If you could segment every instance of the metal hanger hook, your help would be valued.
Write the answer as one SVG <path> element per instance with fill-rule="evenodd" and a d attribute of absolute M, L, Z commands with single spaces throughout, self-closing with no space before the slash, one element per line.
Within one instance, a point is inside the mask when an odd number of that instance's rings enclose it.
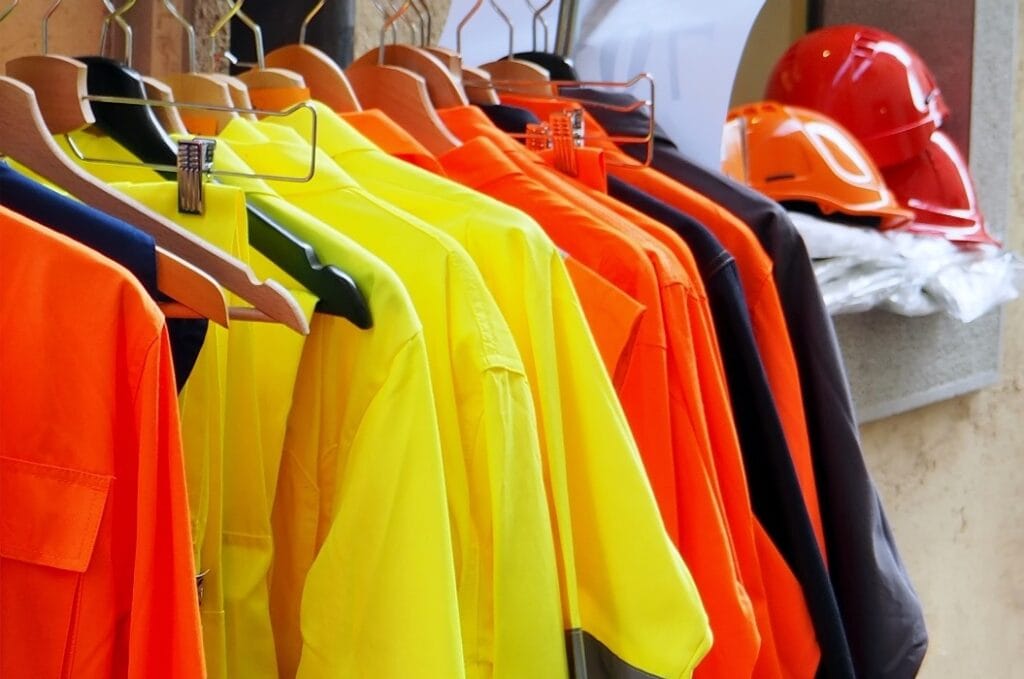
<path fill-rule="evenodd" d="M 508 37 L 509 43 L 508 54 L 508 58 L 511 59 L 514 57 L 514 24 L 510 18 L 501 8 L 496 0 L 490 0 L 490 4 L 495 11 L 501 18 L 508 28 Z"/>
<path fill-rule="evenodd" d="M 62 3 L 62 0 L 55 0 L 44 15 L 41 23 L 42 27 L 42 41 L 41 45 L 43 54 L 48 54 L 48 24 L 51 17 L 55 13 Z"/>
<path fill-rule="evenodd" d="M 526 0 L 526 3 L 532 12 L 532 27 L 533 49 L 537 52 L 537 25 L 540 24 L 543 30 L 543 50 L 547 52 L 549 41 L 549 27 L 543 15 L 551 6 L 555 0 L 547 0 L 540 8 L 534 7 L 532 0 Z"/>
<path fill-rule="evenodd" d="M 462 52 L 462 44 L 461 37 L 464 28 L 477 13 L 483 5 L 484 0 L 476 0 L 475 4 L 472 7 L 457 25 L 456 36 L 456 51 L 460 53 Z"/>
<path fill-rule="evenodd" d="M 316 17 L 326 4 L 326 0 L 319 0 L 306 16 L 303 21 L 300 27 L 299 40 L 299 45 L 304 45 L 306 42 L 306 38 L 307 30 L 312 20 Z"/>
<path fill-rule="evenodd" d="M 236 4 L 226 0 L 230 10 L 222 17 L 218 20 L 210 30 L 208 37 L 213 38 L 223 30 L 234 16 L 241 10 L 242 2 L 245 0 L 240 0 Z"/>
<path fill-rule="evenodd" d="M 426 43 L 424 36 L 426 28 L 425 18 L 418 4 L 415 0 L 410 0 L 410 8 L 415 15 L 415 22 L 410 14 L 407 19 L 410 29 L 412 39 L 411 44 L 415 45 L 424 46 Z"/>
<path fill-rule="evenodd" d="M 194 27 L 180 12 L 173 0 L 162 0 L 162 4 L 175 20 L 185 29 L 187 38 L 189 62 L 189 73 L 194 73 L 198 71 L 196 33 Z"/>
<path fill-rule="evenodd" d="M 404 0 L 400 7 L 389 15 L 383 12 L 383 8 L 374 1 L 375 6 L 385 14 L 386 19 L 381 27 L 378 60 L 378 65 L 385 65 L 385 39 L 387 31 L 393 28 L 396 24 L 408 10 L 410 6 L 410 0 Z"/>
<path fill-rule="evenodd" d="M 130 25 L 122 16 L 135 6 L 137 0 L 128 0 L 119 8 L 115 7 L 110 0 L 101 0 L 109 13 L 104 19 L 101 37 L 100 53 L 104 55 L 111 22 L 117 24 L 123 33 L 125 41 L 125 63 L 128 67 L 132 67 L 133 53 L 133 30 Z"/>
<path fill-rule="evenodd" d="M 425 47 L 429 45 L 432 39 L 433 33 L 433 22 L 432 12 L 430 7 L 430 3 L 425 0 L 421 0 L 420 4 L 422 12 L 421 17 L 425 15 L 425 26 L 421 27 L 422 37 L 422 46 Z M 414 8 L 417 4 L 416 0 L 413 0 Z"/>
<path fill-rule="evenodd" d="M 0 23 L 7 18 L 19 4 L 20 0 L 13 0 L 10 6 L 3 10 L 0 14 Z"/>

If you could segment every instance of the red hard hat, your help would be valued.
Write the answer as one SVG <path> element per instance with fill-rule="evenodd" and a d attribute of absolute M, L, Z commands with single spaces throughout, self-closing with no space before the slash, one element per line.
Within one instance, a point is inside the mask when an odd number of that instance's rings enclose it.
<path fill-rule="evenodd" d="M 979 207 L 973 180 L 966 161 L 953 141 L 943 132 L 935 130 L 924 152 L 912 160 L 883 170 L 886 182 L 901 204 L 914 212 L 915 220 L 905 230 L 923 234 L 941 236 L 958 243 L 1001 244 L 986 229 L 984 217 Z"/>
<path fill-rule="evenodd" d="M 920 153 L 928 143 L 931 133 L 941 125 L 948 111 L 934 77 L 918 54 L 898 38 L 881 30 L 861 25 L 844 25 L 820 29 L 797 40 L 781 58 L 774 68 L 766 90 L 766 98 L 819 111 L 836 120 L 853 133 L 865 147 L 878 166 L 883 167 L 907 161 Z"/>

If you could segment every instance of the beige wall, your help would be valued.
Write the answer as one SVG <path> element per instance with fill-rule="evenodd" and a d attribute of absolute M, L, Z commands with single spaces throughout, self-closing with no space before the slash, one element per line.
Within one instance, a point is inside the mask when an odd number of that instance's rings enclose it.
<path fill-rule="evenodd" d="M 1024 303 L 1010 304 L 1005 317 L 1002 382 L 995 388 L 868 425 L 863 430 L 865 448 L 887 504 L 906 561 L 925 604 L 933 642 L 923 677 L 938 678 L 971 676 L 998 679 L 1024 676 L 1024 469 Z M 1014 128 L 1013 206 L 1009 245 L 1019 252 L 1024 244 L 1024 118 L 1024 106 L 1018 106 Z M 1017 55 L 1017 102 L 1024 93 L 1024 48 Z M 1024 5 L 1019 6 L 1018 27 L 1024 27 Z"/>
<path fill-rule="evenodd" d="M 751 35 L 738 70 L 732 98 L 732 105 L 754 102 L 763 99 L 765 85 L 775 63 L 795 39 L 804 33 L 807 13 L 807 0 L 766 0 L 751 31 Z"/>

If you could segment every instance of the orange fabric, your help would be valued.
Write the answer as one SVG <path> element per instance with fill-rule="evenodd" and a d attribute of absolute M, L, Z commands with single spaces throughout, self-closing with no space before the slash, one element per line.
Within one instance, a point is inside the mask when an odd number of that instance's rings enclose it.
<path fill-rule="evenodd" d="M 434 155 L 416 139 L 378 109 L 341 113 L 341 117 L 358 131 L 383 150 L 391 155 L 438 175 L 444 176 L 444 170 Z"/>
<path fill-rule="evenodd" d="M 574 259 L 567 257 L 565 264 L 606 368 L 617 389 L 630 366 L 641 318 L 645 311 L 644 306 L 593 271 Z"/>
<path fill-rule="evenodd" d="M 655 473 L 652 451 L 671 451 L 667 374 L 667 346 L 657 277 L 643 250 L 621 234 L 601 223 L 584 211 L 555 195 L 528 177 L 487 140 L 482 138 L 469 141 L 439 158 L 450 178 L 522 210 L 537 220 L 558 247 L 633 298 L 647 310 L 640 322 L 630 368 L 617 390 L 638 445 L 645 458 L 652 484 L 669 533 L 675 539 L 679 532 L 674 485 L 674 467 L 669 454 L 661 459 L 660 473 Z"/>
<path fill-rule="evenodd" d="M 826 557 L 817 490 L 814 476 L 799 376 L 787 328 L 773 279 L 773 265 L 752 231 L 733 215 L 709 199 L 653 169 L 640 165 L 617 147 L 593 117 L 584 112 L 587 143 L 607 151 L 609 172 L 700 221 L 711 230 L 736 260 L 744 289 L 756 339 L 780 416 L 806 504 L 822 555 Z M 528 109 L 542 117 L 565 108 L 565 103 L 525 96 L 502 94 L 503 103 Z"/>
<path fill-rule="evenodd" d="M 283 87 L 281 88 L 249 88 L 249 97 L 254 109 L 279 112 L 301 103 L 311 100 L 311 92 L 309 88 L 299 87 Z"/>
<path fill-rule="evenodd" d="M 0 403 L 0 677 L 142 678 L 204 678 L 203 652 L 173 370 L 166 325 L 155 304 L 125 270 L 76 243 L 0 207 Z"/>
<path fill-rule="evenodd" d="M 214 137 L 218 132 L 218 120 L 200 112 L 198 113 L 183 109 L 180 112 L 180 116 L 187 130 L 194 135 Z"/>
<path fill-rule="evenodd" d="M 659 431 L 669 434 L 669 441 L 656 448 L 643 446 L 644 424 L 635 430 L 642 456 L 671 535 L 691 571 L 704 601 L 717 643 L 697 670 L 697 676 L 750 676 L 758 654 L 760 639 L 751 604 L 741 583 L 724 517 L 714 467 L 709 465 L 707 434 L 702 435 L 695 423 L 702 422 L 700 385 L 693 379 L 695 356 L 685 298 L 692 293 L 694 281 L 665 248 L 643 231 L 581 194 L 558 202 L 572 207 L 584 222 L 604 224 L 640 247 L 654 271 L 659 291 L 662 328 L 666 338 L 666 362 L 659 378 L 668 388 L 668 413 L 660 413 Z M 550 209 L 559 194 L 539 181 L 548 169 L 542 161 L 510 162 L 530 152 L 493 126 L 477 108 L 461 107 L 439 111 L 447 127 L 464 140 L 483 134 L 441 158 L 452 177 L 463 182 L 484 170 L 494 173 L 498 167 L 519 168 L 518 176 L 535 172 L 534 182 L 543 184 L 536 199 L 524 198 L 525 189 L 513 190 L 510 183 L 503 195 L 497 195 L 491 185 L 476 187 L 524 210 L 544 225 L 565 220 Z M 622 400 L 627 411 L 646 411 L 647 393 L 632 396 L 627 391 Z M 446 161 L 453 156 L 459 157 L 459 167 L 453 169 Z M 565 250 L 570 248 L 549 231 L 549 235 Z M 584 232 L 573 237 L 574 241 L 591 238 Z M 515 171 L 505 169 L 506 177 Z"/>
<path fill-rule="evenodd" d="M 696 366 L 714 460 L 708 461 L 718 472 L 723 502 L 743 583 L 752 601 L 763 641 L 754 677 L 814 677 L 819 664 L 820 654 L 813 625 L 800 584 L 769 537 L 753 514 L 738 438 L 734 427 L 730 400 L 713 320 L 706 296 L 702 293 L 690 300 L 691 324 L 697 355 Z M 632 221 L 670 248 L 697 281 L 701 273 L 681 246 L 682 242 L 675 234 L 658 222 L 604 194 L 589 192 L 594 199 Z"/>
<path fill-rule="evenodd" d="M 743 582 L 752 601 L 763 645 L 753 677 L 814 677 L 820 661 L 820 652 L 809 611 L 799 582 L 753 513 L 737 435 L 732 423 L 732 411 L 712 317 L 705 295 L 702 291 L 698 299 L 691 298 L 691 327 L 698 356 L 696 364 L 713 459 L 708 462 L 718 471 L 723 502 Z M 700 273 L 680 238 L 665 226 L 605 194 L 607 183 L 597 175 L 607 165 L 599 158 L 605 152 L 595 149 L 581 149 L 577 155 L 578 175 L 572 179 L 546 172 L 549 184 L 577 202 L 581 190 L 604 207 L 626 218 L 656 238 L 672 251 L 695 280 L 700 281 Z M 543 153 L 537 158 L 519 152 L 524 162 L 543 160 L 549 164 L 555 159 L 553 154 Z"/>

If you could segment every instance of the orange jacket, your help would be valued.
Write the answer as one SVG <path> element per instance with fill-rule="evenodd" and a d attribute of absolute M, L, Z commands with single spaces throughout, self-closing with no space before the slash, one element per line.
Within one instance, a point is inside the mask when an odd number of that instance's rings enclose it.
<path fill-rule="evenodd" d="M 732 254 L 737 264 L 746 296 L 755 336 L 780 417 L 821 553 L 827 559 L 798 370 L 781 305 L 773 280 L 773 264 L 758 242 L 756 235 L 732 214 L 706 197 L 651 168 L 642 166 L 619 149 L 593 117 L 584 112 L 587 143 L 607 151 L 609 172 L 658 199 L 684 212 L 704 224 Z M 543 119 L 566 108 L 566 103 L 533 97 L 502 94 L 503 103 L 529 109 Z"/>
<path fill-rule="evenodd" d="M 74 242 L 0 207 L 0 345 L 0 568 L 0 677 L 190 679 L 205 677 L 196 585 L 174 380 L 166 324 L 158 309 L 127 271 Z"/>
<path fill-rule="evenodd" d="M 691 329 L 697 354 L 696 366 L 714 460 L 710 463 L 717 469 L 723 502 L 744 586 L 752 600 L 763 641 L 754 677 L 814 677 L 821 656 L 813 625 L 800 584 L 780 553 L 753 513 L 738 439 L 735 428 L 715 328 L 706 296 L 702 293 L 691 299 Z M 592 190 L 587 193 L 604 206 L 631 220 L 672 250 L 696 280 L 700 282 L 700 273 L 677 235 L 658 222 L 599 191 Z M 581 162 L 588 162 L 581 154 Z"/>
<path fill-rule="evenodd" d="M 715 469 L 710 463 L 707 438 L 694 423 L 703 421 L 699 383 L 692 379 L 695 356 L 685 299 L 693 290 L 693 280 L 666 248 L 634 225 L 610 211 L 605 211 L 582 192 L 569 200 L 547 185 L 547 198 L 534 204 L 516 204 L 543 224 L 561 220 L 548 209 L 557 197 L 580 212 L 591 222 L 603 223 L 641 247 L 657 278 L 667 353 L 666 369 L 669 398 L 668 414 L 660 414 L 662 430 L 668 424 L 669 444 L 656 450 L 639 446 L 669 530 L 700 588 L 717 643 L 697 671 L 698 676 L 749 676 L 757 657 L 760 639 L 750 602 L 742 585 L 725 521 Z M 509 158 L 516 162 L 526 149 L 496 129 L 478 109 L 466 107 L 439 111 L 448 128 L 465 140 L 481 134 L 494 143 L 483 145 L 478 137 L 453 153 L 466 160 L 461 172 L 444 164 L 451 177 L 461 180 L 484 168 L 510 167 Z M 535 181 L 546 179 L 544 169 L 528 161 L 514 163 L 522 173 L 533 173 Z M 639 393 L 633 401 L 636 408 L 650 415 L 644 405 L 645 394 Z M 498 197 L 507 201 L 524 200 L 513 193 Z M 622 398 L 628 414 L 630 408 L 628 395 Z M 566 250 L 570 248 L 551 233 L 555 241 Z M 607 257 L 607 247 L 593 254 Z M 592 240 L 584 232 L 574 238 Z M 639 439 L 644 429 L 636 430 Z"/>

